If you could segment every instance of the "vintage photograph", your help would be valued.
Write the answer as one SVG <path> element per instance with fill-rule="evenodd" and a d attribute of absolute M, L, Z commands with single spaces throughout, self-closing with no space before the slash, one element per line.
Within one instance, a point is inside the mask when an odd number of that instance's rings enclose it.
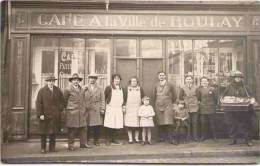
<path fill-rule="evenodd" d="M 260 0 L 255 0 L 1 0 L 1 160 L 2 164 L 79 164 L 174 164 L 260 164 L 260 10 Z"/>

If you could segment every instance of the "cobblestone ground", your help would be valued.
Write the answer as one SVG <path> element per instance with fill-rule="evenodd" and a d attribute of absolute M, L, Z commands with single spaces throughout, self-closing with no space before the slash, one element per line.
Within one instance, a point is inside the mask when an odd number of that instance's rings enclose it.
<path fill-rule="evenodd" d="M 172 158 L 152 159 L 134 159 L 128 160 L 130 159 L 118 160 L 97 160 L 93 162 L 94 161 L 83 161 L 81 162 L 96 163 L 140 163 L 148 163 L 146 164 L 153 163 L 173 163 L 178 164 L 176 163 L 183 164 L 192 164 L 190 163 L 197 164 L 202 163 L 207 164 L 205 163 L 212 164 L 256 164 L 260 162 L 260 161 L 259 157 L 254 157 L 256 156 L 252 157 L 206 157 L 186 158 Z"/>

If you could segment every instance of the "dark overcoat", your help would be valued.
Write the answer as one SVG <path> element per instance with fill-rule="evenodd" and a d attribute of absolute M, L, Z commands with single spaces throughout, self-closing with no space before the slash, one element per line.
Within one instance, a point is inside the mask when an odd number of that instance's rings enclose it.
<path fill-rule="evenodd" d="M 36 105 L 37 115 L 38 119 L 41 115 L 44 115 L 44 120 L 40 120 L 39 124 L 40 128 L 39 129 L 41 134 L 54 134 L 58 132 L 60 125 L 60 118 L 61 112 L 64 108 L 65 104 L 64 97 L 61 91 L 58 87 L 54 86 L 52 91 L 49 89 L 47 85 L 40 89 L 38 93 L 36 101 Z"/>
<path fill-rule="evenodd" d="M 69 127 L 79 128 L 80 127 L 86 127 L 87 125 L 87 111 L 84 102 L 84 91 L 79 85 L 79 88 L 77 89 L 73 86 L 71 85 L 69 88 L 65 89 L 64 94 L 65 99 L 66 103 L 66 126 Z"/>

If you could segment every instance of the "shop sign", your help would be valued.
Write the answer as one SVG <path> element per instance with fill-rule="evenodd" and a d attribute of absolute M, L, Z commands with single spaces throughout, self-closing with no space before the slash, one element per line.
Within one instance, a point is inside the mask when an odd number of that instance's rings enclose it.
<path fill-rule="evenodd" d="M 161 30 L 186 29 L 190 30 L 197 29 L 224 29 L 241 30 L 245 29 L 245 16 L 241 15 L 168 15 L 164 14 L 160 15 L 142 14 L 137 15 L 131 14 L 104 14 L 72 13 L 48 13 L 32 12 L 31 20 L 32 28 L 49 28 L 80 29 L 110 29 L 143 30 Z"/>
<path fill-rule="evenodd" d="M 71 61 L 72 63 L 71 59 L 73 55 L 73 52 L 71 51 L 63 51 L 60 53 L 59 60 L 59 73 L 62 74 L 71 74 Z"/>
<path fill-rule="evenodd" d="M 258 16 L 253 16 L 252 19 L 252 29 L 255 30 L 260 31 L 260 15 Z"/>

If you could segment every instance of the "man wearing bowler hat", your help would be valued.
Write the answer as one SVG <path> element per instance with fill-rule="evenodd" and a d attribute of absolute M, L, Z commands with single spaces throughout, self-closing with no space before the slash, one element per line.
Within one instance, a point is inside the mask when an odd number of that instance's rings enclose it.
<path fill-rule="evenodd" d="M 96 82 L 98 78 L 98 75 L 94 73 L 92 73 L 88 76 L 89 82 L 85 87 L 84 85 L 85 95 L 85 99 L 86 107 L 88 110 L 88 121 L 87 119 L 88 127 L 88 137 L 89 137 L 91 132 L 93 132 L 94 144 L 94 145 L 99 146 L 99 138 L 101 126 L 103 125 L 103 120 L 101 114 L 104 114 L 105 106 L 105 101 L 104 94 L 102 90 L 97 84 Z"/>
<path fill-rule="evenodd" d="M 51 152 L 55 152 L 56 135 L 54 135 L 58 132 L 60 124 L 60 115 L 61 111 L 63 111 L 65 104 L 64 98 L 62 93 L 60 89 L 54 85 L 55 80 L 57 80 L 53 74 L 50 74 L 45 80 L 47 84 L 42 88 L 40 90 L 37 95 L 36 104 L 37 116 L 39 119 L 39 123 L 41 138 L 41 153 L 46 153 L 46 136 L 49 135 L 49 151 Z"/>
<path fill-rule="evenodd" d="M 79 82 L 83 80 L 82 79 L 79 75 L 75 73 L 68 79 L 71 83 L 71 85 L 64 91 L 64 95 L 66 104 L 66 125 L 68 128 L 68 149 L 71 151 L 75 150 L 74 149 L 74 138 L 76 133 L 80 134 L 79 135 L 80 143 L 80 148 L 90 148 L 90 146 L 86 144 L 87 132 L 87 127 L 86 129 L 87 123 L 87 112 L 84 101 L 84 91 L 79 84 Z"/>

